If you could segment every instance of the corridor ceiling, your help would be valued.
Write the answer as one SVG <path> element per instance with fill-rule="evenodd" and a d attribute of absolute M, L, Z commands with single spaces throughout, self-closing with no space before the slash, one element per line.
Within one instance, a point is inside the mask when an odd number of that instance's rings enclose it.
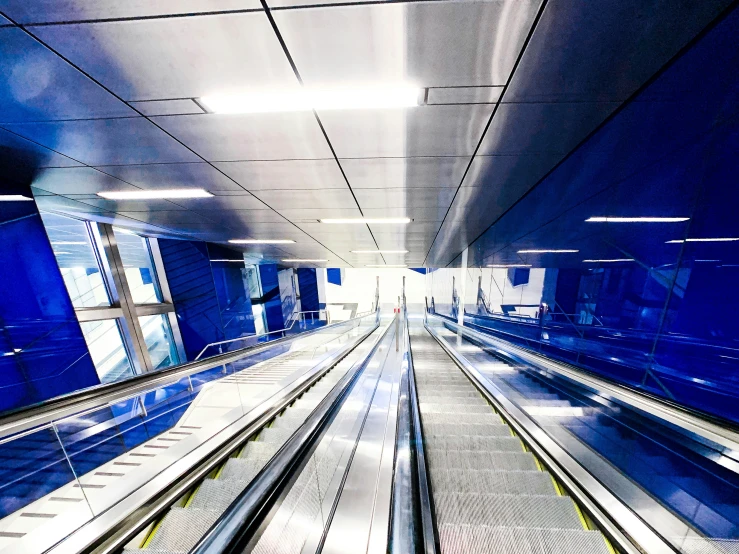
<path fill-rule="evenodd" d="M 444 266 L 529 193 L 536 185 L 728 8 L 730 1 L 676 2 L 672 0 L 541 0 L 345 2 L 290 0 L 71 0 L 0 0 L 0 145 L 31 152 L 39 162 L 32 189 L 40 209 L 109 222 L 148 234 L 220 242 L 246 238 L 295 240 L 293 245 L 238 247 L 247 253 L 278 261 L 284 258 L 326 259 L 328 267 L 362 267 L 371 263 Z M 197 99 L 219 92 L 380 83 L 408 81 L 426 89 L 423 104 L 407 109 L 241 114 L 207 114 Z M 121 201 L 102 199 L 97 192 L 200 187 L 215 195 L 205 199 Z M 325 225 L 319 218 L 409 216 L 409 225 Z M 408 250 L 407 254 L 355 254 L 352 250 Z"/>

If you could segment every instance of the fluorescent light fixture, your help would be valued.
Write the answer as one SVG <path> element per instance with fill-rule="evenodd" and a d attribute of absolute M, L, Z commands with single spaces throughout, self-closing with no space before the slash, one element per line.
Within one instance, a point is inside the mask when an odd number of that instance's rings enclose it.
<path fill-rule="evenodd" d="M 232 239 L 227 242 L 234 244 L 291 244 L 296 242 L 293 240 L 285 239 Z"/>
<path fill-rule="evenodd" d="M 641 222 L 650 223 L 670 223 L 683 222 L 689 220 L 689 217 L 621 217 L 599 216 L 597 217 L 591 217 L 584 221 L 589 222 L 598 222 L 621 223 Z"/>
<path fill-rule="evenodd" d="M 403 268 L 407 267 L 407 264 L 369 264 L 365 266 L 367 267 L 374 268 Z"/>
<path fill-rule="evenodd" d="M 666 244 L 678 244 L 686 242 L 728 242 L 739 241 L 739 238 L 689 238 L 687 239 L 679 239 L 666 241 Z"/>
<path fill-rule="evenodd" d="M 206 198 L 214 196 L 203 189 L 194 189 L 165 189 L 151 190 L 129 191 L 112 191 L 98 192 L 97 195 L 105 199 L 118 200 L 139 200 L 162 199 Z"/>
<path fill-rule="evenodd" d="M 408 250 L 352 250 L 351 253 L 360 254 L 404 254 L 408 253 Z"/>
<path fill-rule="evenodd" d="M 0 201 L 31 201 L 34 199 L 21 195 L 0 195 Z"/>
<path fill-rule="evenodd" d="M 297 88 L 269 90 L 256 90 L 233 93 L 208 95 L 200 98 L 200 102 L 210 111 L 219 114 L 293 112 L 317 110 L 350 110 L 404 108 L 418 106 L 423 97 L 423 88 L 405 83 L 388 83 L 347 86 L 304 86 Z"/>
<path fill-rule="evenodd" d="M 244 263 L 244 260 L 242 259 L 212 259 L 209 261 L 214 262 L 231 262 Z"/>
<path fill-rule="evenodd" d="M 68 255 L 72 254 L 70 252 L 62 251 L 54 251 L 54 254 L 57 255 Z"/>
<path fill-rule="evenodd" d="M 695 262 L 704 263 L 716 263 L 721 261 L 722 260 L 718 260 L 706 259 L 707 260 L 701 259 L 697 259 L 693 261 Z"/>
<path fill-rule="evenodd" d="M 533 266 L 530 264 L 490 264 L 486 267 L 493 268 L 528 268 Z"/>
<path fill-rule="evenodd" d="M 620 259 L 586 259 L 582 261 L 585 263 L 605 263 L 626 262 L 630 262 L 635 261 L 634 259 L 630 258 L 624 258 Z"/>
<path fill-rule="evenodd" d="M 327 224 L 409 224 L 412 220 L 407 217 L 388 217 L 386 218 L 334 218 L 320 219 L 319 222 Z"/>
<path fill-rule="evenodd" d="M 283 259 L 282 262 L 291 263 L 317 263 L 328 262 L 328 260 L 326 259 Z"/>
<path fill-rule="evenodd" d="M 87 245 L 88 243 L 84 241 L 52 241 L 51 244 L 56 246 L 57 245 Z"/>
<path fill-rule="evenodd" d="M 577 253 L 580 251 L 576 249 L 529 249 L 525 250 L 520 250 L 516 253 L 522 254 L 529 253 L 533 254 L 554 253 Z"/>

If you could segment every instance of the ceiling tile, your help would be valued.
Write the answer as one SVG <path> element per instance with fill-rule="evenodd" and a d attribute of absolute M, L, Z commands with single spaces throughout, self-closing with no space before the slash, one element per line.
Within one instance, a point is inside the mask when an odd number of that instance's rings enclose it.
<path fill-rule="evenodd" d="M 478 86 L 476 87 L 439 87 L 429 88 L 426 100 L 426 104 L 493 104 L 497 102 L 504 88 L 500 86 L 493 87 L 491 86 Z"/>
<path fill-rule="evenodd" d="M 133 118 L 53 122 L 7 125 L 6 128 L 20 135 L 89 165 L 126 164 L 134 164 L 156 162 L 178 162 L 197 161 L 197 157 L 176 141 L 144 118 Z"/>
<path fill-rule="evenodd" d="M 335 158 L 320 160 L 289 160 L 267 161 L 237 162 L 215 162 L 216 166 L 242 185 L 245 189 L 253 191 L 269 189 L 323 189 L 334 188 L 345 189 L 347 185 Z"/>
<path fill-rule="evenodd" d="M 179 163 L 113 166 L 98 166 L 102 171 L 120 178 L 124 181 L 145 189 L 170 188 L 202 188 L 210 192 L 233 192 L 237 194 L 244 194 L 244 189 L 209 164 L 202 162 Z"/>
<path fill-rule="evenodd" d="M 432 156 L 468 156 L 473 154 L 492 111 L 492 105 L 447 105 L 443 106 L 422 106 L 405 110 L 354 111 L 325 111 L 318 113 L 339 158 L 366 158 Z"/>
<path fill-rule="evenodd" d="M 157 123 L 206 159 L 210 161 L 280 160 L 291 159 L 325 159 L 333 156 L 312 113 L 271 113 L 266 114 L 232 115 L 197 115 L 162 117 L 153 118 Z"/>
<path fill-rule="evenodd" d="M 318 222 L 319 219 L 330 218 L 354 218 L 362 216 L 358 208 L 341 208 L 324 207 L 313 209 L 283 209 L 279 210 L 280 214 L 286 217 L 288 220 L 296 222 Z"/>
<path fill-rule="evenodd" d="M 506 82 L 536 14 L 541 0 L 505 0 L 485 2 L 456 1 L 361 5 L 294 10 L 274 11 L 273 16 L 302 76 L 307 83 L 410 81 L 426 86 L 502 85 Z M 306 32 L 306 29 L 321 29 L 316 33 Z"/>
<path fill-rule="evenodd" d="M 295 87 L 299 85 L 264 12 L 203 16 L 55 26 L 32 27 L 31 31 L 126 101 L 199 97 L 211 94 L 253 87 L 255 83 L 263 87 Z"/>
<path fill-rule="evenodd" d="M 217 196 L 206 198 L 176 199 L 177 203 L 189 209 L 200 212 L 206 212 L 229 210 L 251 210 L 253 209 L 258 210 L 266 207 L 260 200 L 248 193 L 244 193 L 240 195 Z"/>
<path fill-rule="evenodd" d="M 252 8 L 257 9 L 261 7 L 258 0 L 127 0 L 123 3 L 119 0 L 35 0 L 31 4 L 25 0 L 0 0 L 0 9 L 19 23 L 59 22 L 116 18 L 145 17 L 180 14 L 187 14 Z"/>
<path fill-rule="evenodd" d="M 363 188 L 374 189 L 405 187 L 458 187 L 470 159 L 469 155 L 462 157 L 431 157 L 340 159 L 341 164 L 353 189 L 359 189 Z"/>
<path fill-rule="evenodd" d="M 146 116 L 171 115 L 201 114 L 206 113 L 200 106 L 191 99 L 175 99 L 173 100 L 166 100 L 144 101 L 130 102 L 131 106 Z"/>
<path fill-rule="evenodd" d="M 36 167 L 69 167 L 82 166 L 82 164 L 66 156 L 57 153 L 43 146 L 34 143 L 20 136 L 14 134 L 4 129 L 0 129 L 0 147 L 14 153 L 14 157 L 28 160 L 29 165 Z"/>
<path fill-rule="evenodd" d="M 387 208 L 403 208 L 410 205 L 416 208 L 433 208 L 442 207 L 446 209 L 454 196 L 456 189 L 448 187 L 442 188 L 427 188 L 399 188 L 377 189 L 358 189 L 354 191 L 356 197 L 362 210 L 366 208 L 372 209 Z"/>
<path fill-rule="evenodd" d="M 55 194 L 69 195 L 93 194 L 104 191 L 132 191 L 139 190 L 138 188 L 106 174 L 93 168 L 85 167 L 75 167 L 73 168 L 55 168 L 41 169 L 34 178 L 33 186 Z"/>
<path fill-rule="evenodd" d="M 83 203 L 101 210 L 112 212 L 150 212 L 163 211 L 186 210 L 179 204 L 179 200 L 175 201 L 161 200 L 162 199 L 152 200 L 112 200 L 99 197 L 85 199 Z"/>
<path fill-rule="evenodd" d="M 301 190 L 262 190 L 253 192 L 268 205 L 279 211 L 304 208 L 309 209 L 329 208 L 350 209 L 356 206 L 356 201 L 347 187 L 343 189 Z"/>
<path fill-rule="evenodd" d="M 135 112 L 123 103 L 17 27 L 1 27 L 0 32 L 0 104 L 2 108 L 0 123 L 8 123 L 101 117 L 135 116 Z"/>

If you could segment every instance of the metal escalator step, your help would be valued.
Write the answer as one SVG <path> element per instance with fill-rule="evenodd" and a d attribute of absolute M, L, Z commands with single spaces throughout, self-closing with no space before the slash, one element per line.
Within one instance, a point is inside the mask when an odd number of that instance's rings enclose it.
<path fill-rule="evenodd" d="M 422 414 L 439 413 L 462 414 L 478 414 L 493 413 L 492 408 L 489 404 L 479 405 L 474 405 L 468 404 L 464 405 L 452 404 L 439 404 L 420 402 L 420 409 Z"/>
<path fill-rule="evenodd" d="M 446 524 L 438 527 L 442 554 L 605 554 L 609 554 L 604 538 L 598 531 L 551 529 L 528 529 L 524 528 L 459 525 Z"/>
<path fill-rule="evenodd" d="M 422 425 L 433 424 L 452 424 L 461 425 L 492 424 L 502 424 L 503 422 L 500 416 L 493 412 L 491 408 L 488 408 L 488 412 L 471 414 L 449 413 L 423 412 L 421 414 Z"/>
<path fill-rule="evenodd" d="M 261 430 L 257 439 L 258 442 L 264 442 L 276 445 L 279 447 L 283 445 L 290 437 L 293 434 L 294 430 L 287 428 L 282 428 L 273 427 L 269 428 L 265 428 Z"/>
<path fill-rule="evenodd" d="M 427 391 L 423 393 L 424 400 L 429 402 L 438 401 L 437 399 L 448 398 L 454 398 L 460 401 L 464 401 L 461 399 L 470 398 L 482 398 L 482 395 L 475 389 L 471 389 L 465 386 L 464 390 L 438 391 Z"/>
<path fill-rule="evenodd" d="M 485 406 L 490 410 L 490 404 L 480 395 L 463 397 L 451 396 L 447 395 L 443 396 L 429 396 L 424 394 L 421 398 L 423 403 L 427 404 L 436 405 L 466 406 L 470 405 L 479 406 Z"/>
<path fill-rule="evenodd" d="M 157 549 L 145 548 L 147 549 L 125 548 L 124 547 L 123 554 L 179 554 L 179 553 L 172 551 Z"/>
<path fill-rule="evenodd" d="M 240 458 L 269 459 L 276 453 L 279 448 L 277 445 L 270 443 L 258 441 L 248 441 Z"/>
<path fill-rule="evenodd" d="M 195 494 L 191 503 L 187 509 L 200 509 L 214 511 L 220 514 L 224 512 L 233 501 L 248 485 L 250 481 L 231 479 L 205 479 Z"/>
<path fill-rule="evenodd" d="M 509 426 L 503 423 L 472 424 L 434 423 L 423 423 L 424 438 L 428 439 L 435 436 L 444 437 L 453 437 L 458 435 L 511 437 L 511 431 Z"/>
<path fill-rule="evenodd" d="M 512 471 L 522 471 L 537 470 L 535 459 L 531 454 L 523 452 L 518 453 L 510 452 L 497 453 L 468 451 L 444 451 L 428 450 L 427 457 L 432 471 L 447 469 L 478 469 Z"/>
<path fill-rule="evenodd" d="M 265 465 L 268 460 L 255 460 L 239 458 L 230 458 L 224 467 L 219 480 L 227 480 L 250 481 L 257 475 Z"/>
<path fill-rule="evenodd" d="M 453 470 L 436 470 L 432 475 L 432 485 L 435 493 L 472 491 L 500 494 L 543 495 L 557 496 L 550 474 L 539 471 L 504 471 L 465 469 L 455 469 Z"/>
<path fill-rule="evenodd" d="M 498 452 L 524 452 L 520 439 L 511 436 L 507 437 L 491 437 L 479 436 L 459 435 L 443 437 L 433 436 L 425 437 L 425 442 L 429 450 L 468 450 Z"/>
<path fill-rule="evenodd" d="M 434 493 L 434 502 L 439 523 L 479 525 L 487 525 L 495 527 L 517 527 L 584 530 L 571 498 L 562 496 L 529 496 L 509 494 L 453 493 Z"/>
<path fill-rule="evenodd" d="M 167 514 L 148 545 L 152 549 L 158 549 L 173 552 L 188 552 L 214 523 L 219 516 L 218 512 L 199 509 L 173 507 Z"/>

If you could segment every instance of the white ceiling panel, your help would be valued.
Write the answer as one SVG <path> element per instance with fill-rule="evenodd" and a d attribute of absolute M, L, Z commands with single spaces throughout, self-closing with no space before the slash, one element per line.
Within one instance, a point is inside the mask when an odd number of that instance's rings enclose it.
<path fill-rule="evenodd" d="M 3 129 L 0 129 L 0 147 L 9 149 L 16 152 L 22 152 L 23 156 L 33 161 L 34 167 L 70 167 L 81 166 L 82 164 L 68 157 L 55 152 L 49 149 Z"/>
<path fill-rule="evenodd" d="M 429 208 L 421 208 L 413 206 L 408 206 L 404 207 L 400 207 L 376 209 L 373 208 L 363 209 L 364 216 L 373 218 L 390 217 L 409 217 L 416 221 L 442 221 L 447 210 L 447 207 Z"/>
<path fill-rule="evenodd" d="M 503 86 L 476 86 L 474 87 L 436 87 L 428 89 L 426 101 L 429 104 L 492 104 L 498 101 L 503 90 Z"/>
<path fill-rule="evenodd" d="M 24 0 L 0 0 L 0 10 L 12 17 L 18 23 L 60 22 L 115 18 L 146 17 L 165 15 L 186 14 L 245 9 L 250 8 L 259 9 L 261 4 L 256 0 L 78 0 L 35 0 L 31 2 Z"/>
<path fill-rule="evenodd" d="M 357 205 L 348 187 L 343 189 L 301 190 L 263 190 L 253 192 L 271 207 L 279 211 L 286 209 L 296 209 L 303 208 L 310 209 L 329 208 L 350 209 Z"/>
<path fill-rule="evenodd" d="M 280 214 L 270 209 L 248 209 L 244 210 L 238 209 L 231 209 L 227 210 L 222 210 L 217 212 L 217 218 L 221 221 L 223 225 L 235 228 L 256 224 L 269 223 L 278 223 L 287 221 Z M 201 213 L 210 213 L 206 211 Z"/>
<path fill-rule="evenodd" d="M 317 223 L 319 219 L 330 218 L 352 218 L 361 217 L 362 215 L 358 208 L 342 208 L 323 207 L 315 209 L 310 208 L 302 209 L 283 209 L 279 210 L 280 214 L 284 216 L 291 221 L 298 222 L 304 222 Z"/>
<path fill-rule="evenodd" d="M 206 113 L 194 100 L 189 98 L 187 99 L 159 100 L 130 102 L 131 106 L 146 116 L 173 115 L 201 114 Z"/>
<path fill-rule="evenodd" d="M 162 211 L 166 212 L 180 210 L 186 210 L 186 208 L 180 205 L 178 201 L 171 201 L 158 199 L 142 201 L 138 200 L 112 200 L 98 197 L 84 199 L 82 202 L 90 206 L 103 210 L 111 212 L 141 212 L 145 213 L 150 212 Z"/>
<path fill-rule="evenodd" d="M 74 195 L 89 194 L 105 191 L 132 191 L 139 190 L 138 188 L 90 167 L 74 167 L 72 168 L 49 168 L 38 171 L 33 180 L 33 186 L 55 194 L 65 195 L 70 194 Z"/>
<path fill-rule="evenodd" d="M 260 200 L 245 192 L 239 195 L 215 196 L 208 198 L 201 198 L 179 199 L 175 200 L 178 204 L 195 211 L 204 212 L 208 212 L 228 210 L 258 210 L 266 207 Z"/>
<path fill-rule="evenodd" d="M 439 156 L 469 156 L 473 154 L 492 111 L 493 105 L 445 105 L 441 106 L 422 106 L 405 110 L 381 110 L 344 112 L 338 111 L 325 111 L 318 113 L 339 158 L 361 158 Z"/>
<path fill-rule="evenodd" d="M 411 206 L 415 208 L 427 208 L 448 207 L 457 189 L 448 187 L 442 188 L 427 188 L 398 188 L 376 189 L 358 189 L 354 191 L 361 208 L 377 209 L 384 208 L 393 208 Z"/>
<path fill-rule="evenodd" d="M 1 27 L 0 35 L 0 123 L 103 117 L 135 116 L 135 112 L 108 92 L 17 27 Z"/>
<path fill-rule="evenodd" d="M 201 115 L 157 117 L 155 121 L 206 159 L 210 161 L 282 160 L 289 159 L 325 159 L 333 156 L 313 114 L 309 113 L 282 113 L 235 115 Z"/>
<path fill-rule="evenodd" d="M 334 188 L 345 189 L 347 185 L 335 158 L 319 160 L 288 160 L 241 162 L 218 162 L 214 164 L 246 189 L 251 191 L 278 189 L 325 189 Z"/>
<path fill-rule="evenodd" d="M 102 171 L 120 178 L 124 181 L 145 189 L 169 188 L 202 188 L 213 193 L 233 192 L 237 194 L 244 194 L 244 189 L 207 163 L 200 162 L 182 163 L 111 166 L 98 166 Z"/>
<path fill-rule="evenodd" d="M 476 2 L 457 1 L 362 5 L 279 11 L 274 11 L 273 15 L 302 76 L 307 83 L 366 82 L 410 80 L 424 86 L 503 85 L 507 80 L 537 12 L 541 0 L 501 0 Z M 306 29 L 321 29 L 317 33 L 306 32 Z"/>
<path fill-rule="evenodd" d="M 32 32 L 74 62 L 104 85 L 126 100 L 153 100 L 196 97 L 252 87 L 256 84 L 262 87 L 297 87 L 298 83 L 264 12 L 247 13 L 179 18 L 148 19 L 132 21 L 54 26 L 31 27 Z"/>
<path fill-rule="evenodd" d="M 470 159 L 469 155 L 462 157 L 432 157 L 341 159 L 341 164 L 353 189 L 367 188 L 374 189 L 404 187 L 458 187 Z"/>
<path fill-rule="evenodd" d="M 195 155 L 150 122 L 144 118 L 137 118 L 82 120 L 6 125 L 7 129 L 47 147 L 88 165 L 129 164 L 136 164 L 158 162 L 180 162 L 199 161 Z"/>

